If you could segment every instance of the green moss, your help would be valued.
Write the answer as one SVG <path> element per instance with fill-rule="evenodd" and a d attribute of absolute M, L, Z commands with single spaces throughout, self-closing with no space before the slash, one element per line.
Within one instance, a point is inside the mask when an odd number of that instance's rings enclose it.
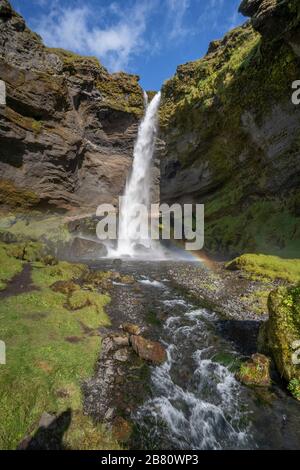
<path fill-rule="evenodd" d="M 142 90 L 138 83 L 139 77 L 122 73 L 118 73 L 106 76 L 103 76 L 97 81 L 96 86 L 101 93 L 102 96 L 107 105 L 116 110 L 128 113 L 133 113 L 140 117 L 143 113 L 144 109 L 144 103 Z"/>
<path fill-rule="evenodd" d="M 7 252 L 6 245 L 0 243 L 0 290 L 3 290 L 6 286 L 7 282 L 11 280 L 14 276 L 22 271 L 23 267 L 22 260 L 12 258 Z"/>
<path fill-rule="evenodd" d="M 231 353 L 225 351 L 223 352 L 218 353 L 213 357 L 213 361 L 214 361 L 226 367 L 232 372 L 236 372 L 240 369 L 241 363 L 241 359 Z"/>
<path fill-rule="evenodd" d="M 197 171 L 203 164 L 208 176 L 208 184 L 199 190 L 199 197 L 197 201 L 205 204 L 205 247 L 208 251 L 234 255 L 247 251 L 277 253 L 285 257 L 296 257 L 300 250 L 300 216 L 293 203 L 299 192 L 292 190 L 282 194 L 270 195 L 271 174 L 269 166 L 261 163 L 267 161 L 266 149 L 255 142 L 245 124 L 246 117 L 251 116 L 253 128 L 260 126 L 277 106 L 285 105 L 290 94 L 290 85 L 299 75 L 299 60 L 290 47 L 282 41 L 274 42 L 263 42 L 259 34 L 248 24 L 229 32 L 215 50 L 202 59 L 179 66 L 173 78 L 164 84 L 162 104 L 160 112 L 162 132 L 167 144 L 167 159 L 179 161 L 182 169 Z M 276 171 L 280 174 L 288 173 L 290 164 L 299 152 L 300 146 L 299 136 L 296 132 L 288 150 L 276 157 Z"/>
<path fill-rule="evenodd" d="M 39 241 L 41 240 L 49 245 L 55 250 L 60 246 L 67 245 L 70 241 L 72 237 L 68 229 L 68 225 L 66 220 L 63 216 L 53 215 L 45 215 L 39 212 L 30 211 L 32 212 L 19 215 L 2 217 L 0 220 L 0 229 L 13 236 L 21 240 L 34 240 Z"/>
<path fill-rule="evenodd" d="M 288 390 L 290 391 L 294 398 L 295 398 L 300 401 L 300 380 L 296 379 L 292 379 L 289 383 L 288 386 Z"/>
<path fill-rule="evenodd" d="M 260 354 L 254 354 L 251 359 L 241 364 L 240 368 L 237 374 L 237 378 L 246 385 L 253 386 L 267 386 L 271 385 L 270 372 L 270 360 L 266 357 Z"/>
<path fill-rule="evenodd" d="M 76 71 L 76 68 L 80 68 L 80 66 L 84 65 L 97 68 L 101 71 L 105 71 L 106 70 L 100 63 L 97 57 L 91 56 L 82 56 L 71 51 L 66 50 L 61 48 L 47 48 L 48 52 L 58 55 L 63 62 L 66 70 L 72 71 Z"/>
<path fill-rule="evenodd" d="M 38 289 L 25 294 L 10 296 L 1 300 L 0 311 L 0 339 L 6 342 L 7 364 L 0 368 L 0 386 L 1 390 L 0 405 L 0 449 L 14 449 L 27 434 L 35 431 L 39 420 L 43 412 L 60 413 L 71 407 L 74 417 L 65 439 L 67 446 L 82 448 L 111 448 L 110 445 L 117 446 L 116 442 L 110 438 L 110 434 L 101 426 L 94 426 L 88 418 L 83 416 L 82 411 L 81 384 L 84 379 L 92 375 L 95 362 L 99 354 L 100 342 L 98 335 L 86 334 L 102 326 L 110 324 L 104 308 L 110 298 L 97 293 L 88 293 L 80 290 L 81 295 L 89 295 L 90 302 L 79 310 L 70 311 L 67 304 L 68 294 L 53 291 L 50 287 L 56 281 L 61 280 L 72 281 L 84 276 L 87 267 L 61 262 L 56 266 L 44 266 L 40 263 L 33 263 L 32 280 Z M 1 264 L 1 278 L 10 278 L 23 264 L 11 256 L 7 255 L 7 250 L 1 246 L 0 252 L 5 262 Z"/>
<path fill-rule="evenodd" d="M 146 319 L 149 324 L 155 326 L 161 326 L 162 322 L 161 321 L 157 316 L 157 314 L 156 312 L 151 310 L 151 311 L 148 312 L 146 316 Z"/>
<path fill-rule="evenodd" d="M 264 315 L 267 313 L 268 309 L 267 305 L 268 303 L 268 299 L 270 291 L 270 289 L 266 290 L 255 290 L 254 292 L 247 295 L 241 298 L 242 302 L 243 301 L 250 306 L 252 313 L 254 313 L 258 315 Z M 251 275 L 251 279 L 256 279 L 256 277 Z M 263 279 L 260 277 L 257 278 L 261 281 Z"/>
<path fill-rule="evenodd" d="M 34 192 L 27 189 L 21 188 L 16 187 L 11 181 L 5 180 L 0 179 L 0 206 L 3 205 L 7 206 L 17 211 L 21 211 L 25 209 L 28 209 L 38 204 L 39 198 Z"/>
<path fill-rule="evenodd" d="M 227 186 L 208 200 L 205 204 L 206 223 L 205 228 L 205 245 L 211 252 L 220 251 L 232 255 L 247 251 L 260 252 L 267 254 L 278 254 L 283 257 L 297 257 L 300 251 L 300 219 L 296 209 L 295 210 L 298 193 L 292 193 L 284 198 L 268 197 L 260 199 L 250 197 L 245 199 L 245 194 L 251 190 L 246 187 L 252 184 L 252 177 L 243 176 L 245 183 L 240 183 L 233 179 L 229 187 Z M 255 172 L 253 167 L 252 176 Z"/>
<path fill-rule="evenodd" d="M 48 250 L 44 244 L 39 242 L 28 241 L 21 243 L 14 243 L 7 246 L 6 249 L 8 255 L 17 259 L 30 262 L 41 261 L 45 259 L 48 254 Z"/>
<path fill-rule="evenodd" d="M 296 283 L 300 281 L 300 260 L 294 259 L 283 259 L 279 257 L 259 254 L 245 254 L 226 264 L 227 269 L 239 269 L 247 273 L 252 277 L 254 276 L 259 278 L 276 279 L 284 280 L 292 283 Z"/>
<path fill-rule="evenodd" d="M 32 274 L 32 278 L 35 285 L 42 288 L 47 288 L 51 286 L 58 281 L 64 281 L 77 280 L 82 278 L 88 273 L 88 269 L 85 265 L 81 264 L 67 263 L 69 262 L 61 261 L 56 265 L 52 266 L 44 266 L 36 267 Z"/>
<path fill-rule="evenodd" d="M 17 113 L 17 112 L 8 107 L 6 107 L 5 112 L 6 118 L 20 127 L 26 130 L 31 131 L 37 136 L 41 133 L 43 129 L 43 125 L 42 121 L 37 120 L 33 118 L 27 117 Z"/>
<path fill-rule="evenodd" d="M 300 381 L 300 375 L 299 366 L 294 362 L 293 357 L 295 350 L 294 343 L 300 339 L 300 287 L 291 287 L 289 288 L 281 287 L 271 293 L 268 300 L 269 315 L 269 319 L 262 328 L 260 334 L 260 347 L 270 352 L 275 362 L 277 368 L 280 374 L 288 383 L 294 379 Z"/>

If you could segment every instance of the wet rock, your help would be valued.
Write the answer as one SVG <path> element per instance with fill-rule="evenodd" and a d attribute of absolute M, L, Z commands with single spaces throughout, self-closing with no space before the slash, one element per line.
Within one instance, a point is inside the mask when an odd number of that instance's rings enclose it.
<path fill-rule="evenodd" d="M 122 324 L 122 330 L 132 335 L 140 335 L 142 331 L 141 327 L 135 324 L 131 323 L 126 323 Z"/>
<path fill-rule="evenodd" d="M 105 414 L 104 419 L 106 421 L 111 421 L 113 418 L 115 413 L 115 409 L 111 407 L 112 408 L 109 408 Z"/>
<path fill-rule="evenodd" d="M 131 436 L 132 432 L 132 426 L 130 422 L 121 417 L 116 417 L 113 422 L 112 431 L 114 436 L 118 442 L 120 442 L 124 443 L 128 442 Z"/>
<path fill-rule="evenodd" d="M 74 258 L 78 258 L 82 259 L 89 258 L 92 256 L 99 257 L 105 257 L 107 254 L 107 248 L 103 243 L 79 237 L 75 237 L 72 243 L 70 250 L 70 256 Z"/>
<path fill-rule="evenodd" d="M 129 354 L 127 349 L 123 348 L 116 351 L 113 357 L 118 361 L 121 362 L 127 362 L 129 358 Z"/>
<path fill-rule="evenodd" d="M 120 335 L 116 336 L 113 336 L 112 339 L 114 343 L 118 346 L 129 346 L 129 337 L 126 335 Z"/>
<path fill-rule="evenodd" d="M 164 348 L 159 342 L 147 340 L 141 336 L 133 335 L 129 338 L 133 349 L 140 358 L 151 362 L 155 364 L 160 364 L 164 362 L 167 358 L 166 350 Z"/>
<path fill-rule="evenodd" d="M 270 368 L 270 359 L 262 354 L 256 353 L 251 356 L 251 359 L 242 364 L 238 373 L 236 378 L 246 385 L 251 386 L 268 387 L 271 385 Z"/>

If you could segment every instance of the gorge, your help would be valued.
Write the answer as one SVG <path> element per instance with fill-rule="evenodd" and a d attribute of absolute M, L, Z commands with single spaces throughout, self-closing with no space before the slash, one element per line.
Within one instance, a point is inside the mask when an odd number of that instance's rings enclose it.
<path fill-rule="evenodd" d="M 300 107 L 292 103 L 293 83 L 300 78 L 300 9 L 298 0 L 242 0 L 239 11 L 251 19 L 210 44 L 205 57 L 179 66 L 174 76 L 156 93 L 142 91 L 138 76 L 122 72 L 110 73 L 95 57 L 84 57 L 66 50 L 46 47 L 40 36 L 30 30 L 7 0 L 0 0 L 0 80 L 6 84 L 6 104 L 0 104 L 0 340 L 6 344 L 7 364 L 0 367 L 0 449 L 145 449 L 149 450 L 300 449 L 300 365 L 293 363 L 294 343 L 300 339 L 300 147 Z M 151 201 L 172 204 L 205 204 L 205 248 L 189 257 L 173 240 L 164 248 L 149 237 L 137 239 L 135 204 L 149 205 Z M 120 235 L 118 245 L 108 249 L 96 238 L 97 206 L 110 203 L 117 211 L 119 196 L 126 197 L 119 213 Z M 174 256 L 163 256 L 168 249 Z"/>

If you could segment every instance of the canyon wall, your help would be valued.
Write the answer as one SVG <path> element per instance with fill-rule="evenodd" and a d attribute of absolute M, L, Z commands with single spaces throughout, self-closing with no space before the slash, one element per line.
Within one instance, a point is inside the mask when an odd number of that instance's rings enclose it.
<path fill-rule="evenodd" d="M 300 80 L 300 6 L 298 1 L 254 0 L 243 0 L 239 11 L 252 18 L 242 26 L 230 31 L 223 39 L 211 42 L 206 57 L 177 67 L 176 75 L 164 84 L 161 114 L 161 134 L 166 143 L 166 150 L 161 163 L 161 197 L 164 202 L 190 202 L 205 203 L 206 224 L 205 234 L 206 238 L 205 247 L 210 253 L 232 255 L 246 251 L 259 251 L 293 257 L 300 255 L 300 106 L 295 106 L 291 101 L 293 80 Z"/>
<path fill-rule="evenodd" d="M 6 83 L 6 106 L 0 106 L 0 202 L 1 206 L 47 208 L 80 212 L 95 211 L 99 203 L 117 203 L 118 196 L 122 194 L 127 176 L 132 164 L 132 153 L 139 122 L 144 112 L 144 99 L 138 76 L 121 73 L 109 74 L 96 58 L 80 56 L 68 51 L 44 47 L 40 37 L 28 29 L 23 18 L 14 11 L 7 0 L 0 0 L 0 79 Z M 159 187 L 159 167 L 154 171 L 156 188 Z"/>

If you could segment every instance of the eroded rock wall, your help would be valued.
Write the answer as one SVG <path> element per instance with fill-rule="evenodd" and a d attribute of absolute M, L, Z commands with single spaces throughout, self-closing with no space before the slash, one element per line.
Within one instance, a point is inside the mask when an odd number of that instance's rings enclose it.
<path fill-rule="evenodd" d="M 109 74 L 96 58 L 84 57 L 59 49 L 50 49 L 44 46 L 40 37 L 27 28 L 24 19 L 13 10 L 7 0 L 0 0 L 0 79 L 6 83 L 6 106 L 0 107 L 0 192 L 2 204 L 15 205 L 12 196 L 24 188 L 24 198 L 30 189 L 30 203 L 35 206 L 48 207 L 86 212 L 94 211 L 100 203 L 117 203 L 118 196 L 122 194 L 127 175 L 131 167 L 133 146 L 144 107 L 143 93 L 137 76 L 123 73 Z M 159 169 L 157 163 L 154 172 L 157 195 L 159 184 Z"/>
<path fill-rule="evenodd" d="M 291 102 L 293 80 L 300 80 L 299 36 L 300 32 L 300 5 L 298 1 L 244 0 L 240 8 L 241 12 L 252 17 L 250 21 L 228 33 L 222 40 L 214 41 L 210 44 L 207 55 L 202 59 L 179 66 L 174 77 L 164 85 L 161 118 L 162 136 L 166 143 L 166 150 L 161 166 L 161 195 L 164 202 L 190 202 L 205 203 L 206 223 L 206 248 L 209 252 L 231 256 L 246 251 L 260 251 L 292 257 L 300 256 L 300 107 Z"/>

